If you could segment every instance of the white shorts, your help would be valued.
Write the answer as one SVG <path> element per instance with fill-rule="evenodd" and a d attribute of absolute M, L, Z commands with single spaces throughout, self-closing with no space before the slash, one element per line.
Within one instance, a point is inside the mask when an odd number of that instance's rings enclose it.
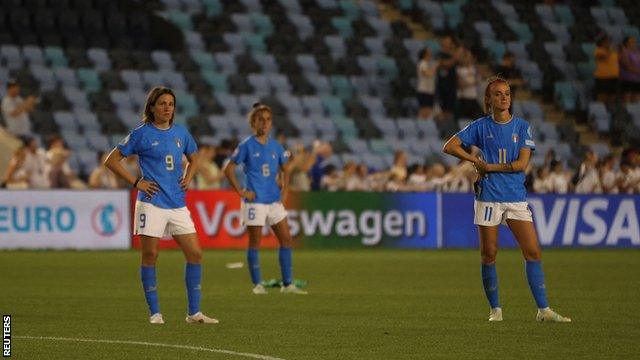
<path fill-rule="evenodd" d="M 185 207 L 174 209 L 164 209 L 149 203 L 137 201 L 135 206 L 134 231 L 134 235 L 143 235 L 160 238 L 169 235 L 179 235 L 195 233 L 195 227 L 189 210 Z"/>
<path fill-rule="evenodd" d="M 269 204 L 255 203 L 248 203 L 242 202 L 241 207 L 244 225 L 249 226 L 262 226 L 266 225 L 271 226 L 278 223 L 287 217 L 287 212 L 282 203 L 278 202 Z"/>
<path fill-rule="evenodd" d="M 527 202 L 484 202 L 476 200 L 474 202 L 475 217 L 474 220 L 474 224 L 485 226 L 495 226 L 500 224 L 507 225 L 506 220 L 509 219 L 528 221 L 533 222 L 532 215 Z"/>

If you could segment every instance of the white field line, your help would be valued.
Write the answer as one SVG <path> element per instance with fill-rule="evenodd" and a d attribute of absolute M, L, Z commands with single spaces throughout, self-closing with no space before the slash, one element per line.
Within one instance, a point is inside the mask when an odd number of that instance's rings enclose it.
<path fill-rule="evenodd" d="M 237 352 L 229 350 L 193 346 L 145 342 L 139 341 L 113 340 L 90 339 L 76 338 L 51 337 L 31 336 L 15 336 L 12 338 L 20 339 L 43 340 L 59 341 L 78 342 L 101 343 L 131 345 L 136 345 L 171 348 L 209 352 L 218 353 L 265 360 L 283 360 L 285 359 L 257 354 Z"/>

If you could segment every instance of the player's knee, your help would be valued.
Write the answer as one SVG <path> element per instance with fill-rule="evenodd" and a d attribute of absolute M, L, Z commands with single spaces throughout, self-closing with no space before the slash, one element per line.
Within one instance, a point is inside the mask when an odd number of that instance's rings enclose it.
<path fill-rule="evenodd" d="M 541 259 L 541 253 L 539 249 L 535 249 L 537 250 L 530 250 L 525 252 L 524 255 L 526 260 L 533 261 L 537 261 Z"/>
<path fill-rule="evenodd" d="M 142 252 L 142 264 L 146 266 L 155 266 L 157 259 L 158 255 L 158 251 L 154 249 L 155 250 L 146 250 Z"/>
<path fill-rule="evenodd" d="M 292 245 L 292 240 L 290 236 L 284 236 L 278 239 L 281 247 L 291 247 Z"/>
<path fill-rule="evenodd" d="M 491 264 L 495 262 L 496 260 L 497 253 L 497 249 L 492 249 L 488 250 L 483 250 L 481 254 L 482 262 L 484 264 Z"/>
<path fill-rule="evenodd" d="M 195 250 L 190 251 L 187 257 L 187 261 L 190 263 L 195 264 L 197 264 L 201 263 L 202 259 L 202 250 L 200 249 L 193 249 Z"/>

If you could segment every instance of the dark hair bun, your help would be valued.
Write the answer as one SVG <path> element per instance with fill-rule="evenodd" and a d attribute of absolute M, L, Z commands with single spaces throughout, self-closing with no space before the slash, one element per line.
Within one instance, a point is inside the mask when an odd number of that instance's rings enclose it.
<path fill-rule="evenodd" d="M 257 108 L 262 105 L 260 102 L 255 102 L 254 104 L 253 102 L 252 108 Z"/>

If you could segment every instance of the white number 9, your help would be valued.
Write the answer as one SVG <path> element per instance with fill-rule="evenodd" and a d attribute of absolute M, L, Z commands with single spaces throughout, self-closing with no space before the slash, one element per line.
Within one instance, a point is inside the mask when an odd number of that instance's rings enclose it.
<path fill-rule="evenodd" d="M 167 170 L 173 170 L 174 168 L 174 160 L 172 155 L 166 155 L 165 159 L 166 167 Z"/>

